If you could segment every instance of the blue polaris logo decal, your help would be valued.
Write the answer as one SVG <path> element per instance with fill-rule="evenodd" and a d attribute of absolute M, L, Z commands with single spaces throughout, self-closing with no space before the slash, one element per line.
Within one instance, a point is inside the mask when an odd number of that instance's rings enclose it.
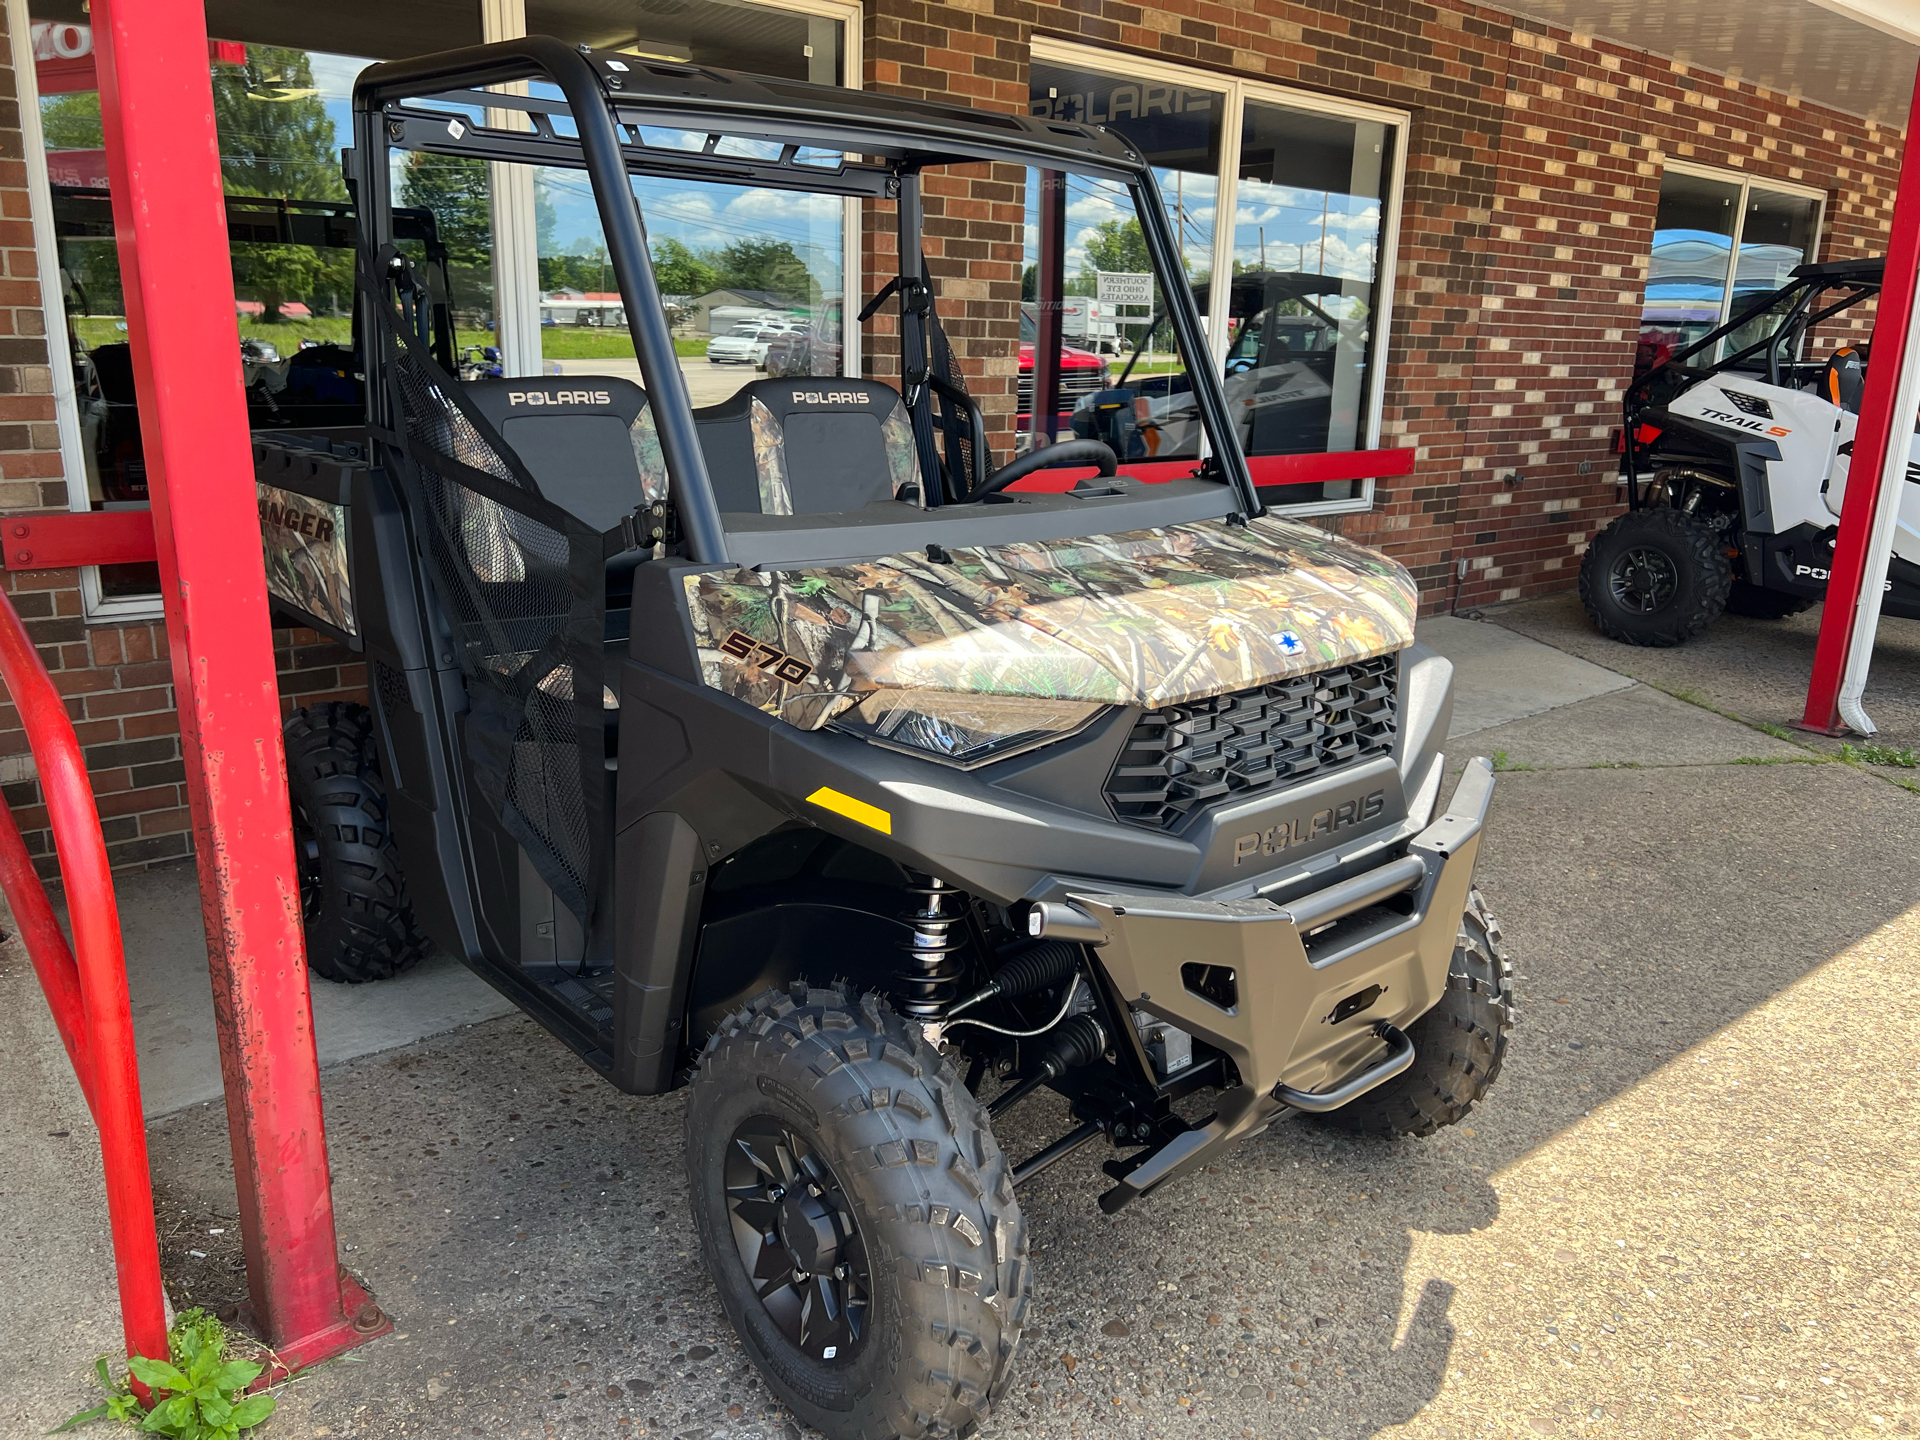
<path fill-rule="evenodd" d="M 1272 636 L 1275 642 L 1283 653 L 1289 656 L 1299 654 L 1305 649 L 1305 645 L 1293 631 L 1281 631 Z"/>

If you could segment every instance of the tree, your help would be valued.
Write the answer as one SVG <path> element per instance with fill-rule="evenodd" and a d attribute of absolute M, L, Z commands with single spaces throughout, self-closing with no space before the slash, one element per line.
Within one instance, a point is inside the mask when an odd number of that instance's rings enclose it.
<path fill-rule="evenodd" d="M 483 268 L 490 264 L 492 233 L 489 174 L 486 162 L 477 158 L 442 156 L 416 151 L 408 155 L 401 188 L 402 204 L 428 209 L 434 217 L 439 238 L 447 248 L 450 264 Z"/>
<path fill-rule="evenodd" d="M 213 74 L 213 101 L 226 193 L 298 200 L 345 199 L 345 188 L 337 163 L 335 128 L 318 96 L 306 51 L 249 45 L 244 66 L 216 65 Z M 266 323 L 278 322 L 287 301 L 311 296 L 317 288 L 344 290 L 350 285 L 351 255 L 334 256 L 306 246 L 241 244 L 232 248 L 235 289 L 262 303 Z"/>
<path fill-rule="evenodd" d="M 72 149 L 97 150 L 104 147 L 104 142 L 98 92 L 88 91 L 62 94 L 42 100 L 41 118 L 45 145 L 49 150 Z"/>
<path fill-rule="evenodd" d="M 1084 254 L 1083 277 L 1093 272 L 1152 273 L 1153 268 L 1138 217 L 1130 217 L 1123 220 L 1117 218 L 1103 221 L 1081 236 Z"/>
<path fill-rule="evenodd" d="M 659 289 L 662 293 L 671 295 L 698 296 L 720 287 L 717 271 L 706 254 L 694 250 L 678 239 L 667 237 L 654 242 L 651 247 L 652 260 Z"/>
<path fill-rule="evenodd" d="M 814 286 L 806 265 L 786 240 L 742 239 L 701 256 L 717 270 L 715 289 L 721 287 L 767 292 L 784 299 L 805 301 L 811 298 Z"/>
<path fill-rule="evenodd" d="M 536 252 L 544 256 L 558 251 L 558 214 L 552 199 L 550 186 L 543 173 L 536 171 L 535 190 Z"/>

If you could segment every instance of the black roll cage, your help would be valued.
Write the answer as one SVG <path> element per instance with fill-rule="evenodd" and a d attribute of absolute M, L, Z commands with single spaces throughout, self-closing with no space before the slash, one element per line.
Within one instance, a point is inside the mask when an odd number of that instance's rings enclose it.
<path fill-rule="evenodd" d="M 1790 284 L 1766 295 L 1709 334 L 1674 353 L 1634 381 L 1623 398 L 1623 448 L 1629 510 L 1642 507 L 1638 462 L 1641 443 L 1637 437 L 1642 415 L 1664 401 L 1655 400 L 1656 383 L 1668 395 L 1724 371 L 1742 367 L 1743 363 L 1765 352 L 1767 384 L 1779 386 L 1783 367 L 1794 363 L 1789 354 L 1812 328 L 1879 292 L 1884 279 L 1884 261 L 1875 259 L 1799 265 L 1791 273 Z M 1685 362 L 1791 298 L 1793 302 L 1769 335 L 1704 367 L 1689 367 Z M 1834 288 L 1849 291 L 1841 300 L 1814 311 L 1813 301 Z"/>
<path fill-rule="evenodd" d="M 1150 257 L 1160 277 L 1185 275 L 1150 165 L 1128 141 L 1107 128 L 995 113 L 578 48 L 538 35 L 371 66 L 355 81 L 353 171 L 364 264 L 392 238 L 393 211 L 388 153 L 392 148 L 584 170 L 589 179 L 655 420 L 685 547 L 696 564 L 728 564 L 726 536 L 664 312 L 630 175 L 660 175 L 897 201 L 900 235 L 900 315 L 906 385 L 925 364 L 904 353 L 917 332 L 925 344 L 918 172 L 929 166 L 996 161 L 1071 170 L 1120 181 L 1133 189 Z M 1213 450 L 1206 466 L 1233 489 L 1240 513 L 1251 518 L 1264 512 L 1237 445 L 1191 295 L 1168 308 Z M 519 112 L 532 129 L 499 129 L 404 103 L 410 99 Z M 717 153 L 721 135 L 744 135 L 782 142 L 780 158 L 766 161 Z M 701 152 L 645 144 L 648 126 L 710 135 Z M 550 82 L 561 91 L 561 102 L 484 89 L 529 80 Z M 387 389 L 368 375 L 369 421 L 391 430 Z M 808 163 L 802 150 L 842 151 L 838 166 Z"/>

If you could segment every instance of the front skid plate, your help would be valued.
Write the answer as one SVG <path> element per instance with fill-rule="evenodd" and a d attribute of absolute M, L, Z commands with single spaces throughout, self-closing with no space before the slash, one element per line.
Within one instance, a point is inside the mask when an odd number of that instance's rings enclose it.
<path fill-rule="evenodd" d="M 1349 1079 L 1382 1058 L 1383 1042 L 1374 1030 L 1382 1019 L 1404 1029 L 1436 1003 L 1444 990 L 1493 786 L 1491 763 L 1478 757 L 1467 764 L 1448 811 L 1410 841 L 1408 856 L 1283 906 L 1259 899 L 1221 902 L 1155 895 L 1075 893 L 1070 900 L 1102 934 L 1094 950 L 1122 997 L 1215 1045 L 1234 1061 L 1243 1083 L 1222 1095 L 1215 1117 L 1148 1156 L 1100 1203 L 1111 1212 L 1263 1127 L 1288 1107 L 1273 1094 L 1277 1085 L 1313 1092 Z M 1183 965 L 1225 966 L 1235 971 L 1236 1005 L 1226 1010 L 1185 987 Z M 1339 1002 L 1377 984 L 1382 990 L 1373 1005 L 1336 1019 Z M 1379 906 L 1378 900 L 1410 893 L 1411 914 Z"/>

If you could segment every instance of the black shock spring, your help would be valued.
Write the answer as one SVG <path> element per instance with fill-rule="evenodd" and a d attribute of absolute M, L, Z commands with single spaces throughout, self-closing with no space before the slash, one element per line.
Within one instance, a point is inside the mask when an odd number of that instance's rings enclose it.
<path fill-rule="evenodd" d="M 904 917 L 913 930 L 904 947 L 910 958 L 909 965 L 896 972 L 902 1013 L 919 1021 L 941 1020 L 956 1000 L 966 964 L 955 953 L 966 945 L 965 933 L 955 929 L 962 924 L 966 896 L 939 878 L 929 875 L 908 886 L 908 892 L 916 897 L 916 906 Z"/>

